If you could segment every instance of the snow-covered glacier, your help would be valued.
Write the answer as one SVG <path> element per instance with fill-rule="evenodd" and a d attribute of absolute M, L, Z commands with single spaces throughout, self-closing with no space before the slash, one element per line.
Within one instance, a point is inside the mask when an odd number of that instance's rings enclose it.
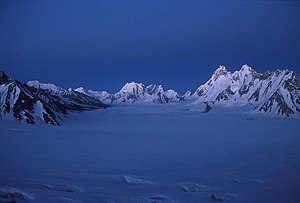
<path fill-rule="evenodd" d="M 74 112 L 59 126 L 41 124 L 31 125 L 3 120 L 0 123 L 0 202 L 115 202 L 119 203 L 134 202 L 216 202 L 220 201 L 248 203 L 259 202 L 298 202 L 300 197 L 298 191 L 300 187 L 300 158 L 299 119 L 283 117 L 268 117 L 245 113 L 243 108 L 226 107 L 213 110 L 208 113 L 202 113 L 187 103 L 156 105 L 137 104 L 80 112 Z"/>
<path fill-rule="evenodd" d="M 241 69 L 232 73 L 222 66 L 217 69 L 209 80 L 194 91 L 187 91 L 184 95 L 180 95 L 174 90 L 164 90 L 162 85 L 131 82 L 126 84 L 117 92 L 112 94 L 101 90 L 86 90 L 82 88 L 62 88 L 53 84 L 30 81 L 24 84 L 0 72 L 0 202 L 106 202 L 127 203 L 154 202 L 158 203 L 183 202 L 239 202 L 243 203 L 264 202 L 280 203 L 285 202 L 299 202 L 300 174 L 300 141 L 299 136 L 300 106 L 300 78 L 298 74 L 288 70 L 277 70 L 272 72 L 258 73 L 248 65 L 244 65 Z"/>
<path fill-rule="evenodd" d="M 181 95 L 173 89 L 164 90 L 163 86 L 155 84 L 146 85 L 142 83 L 131 82 L 127 83 L 117 93 L 111 93 L 101 90 L 86 90 L 82 87 L 65 89 L 50 83 L 42 83 L 38 81 L 29 81 L 24 84 L 7 76 L 4 72 L 0 71 L 0 114 L 2 119 L 15 119 L 32 124 L 39 122 L 43 122 L 54 125 L 60 125 L 68 116 L 69 112 L 76 111 L 83 111 L 116 106 L 127 104 L 156 104 L 161 105 L 170 104 L 178 104 L 183 102 L 187 102 L 196 110 L 207 113 L 214 109 L 227 106 L 238 107 L 247 107 L 247 111 L 254 113 L 296 117 L 300 117 L 300 76 L 295 72 L 288 70 L 282 70 L 270 71 L 263 73 L 258 73 L 254 69 L 247 65 L 243 65 L 241 69 L 232 73 L 223 66 L 218 67 L 209 80 L 194 91 L 188 91 L 183 95 Z"/>

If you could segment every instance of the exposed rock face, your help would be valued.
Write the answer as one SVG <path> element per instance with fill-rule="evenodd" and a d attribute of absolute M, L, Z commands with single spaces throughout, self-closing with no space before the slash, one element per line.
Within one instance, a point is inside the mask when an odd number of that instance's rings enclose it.
<path fill-rule="evenodd" d="M 68 111 L 74 110 L 75 111 L 80 111 L 88 109 L 107 107 L 102 102 L 92 97 L 77 92 L 73 90 L 64 90 L 61 88 L 50 85 L 39 84 L 36 82 L 27 84 L 23 84 L 16 80 L 9 78 L 4 72 L 0 71 L 0 111 L 1 117 L 6 118 L 13 117 L 20 121 L 25 121 L 30 124 L 34 124 L 39 121 L 54 125 L 60 125 L 61 118 L 68 114 Z"/>
<path fill-rule="evenodd" d="M 233 73 L 229 73 L 224 66 L 220 66 L 214 73 L 210 79 L 205 84 L 200 86 L 192 96 L 195 100 L 195 104 L 209 101 L 213 102 L 217 105 L 240 106 L 251 105 L 255 111 L 270 113 L 274 113 L 282 115 L 289 116 L 292 114 L 300 114 L 300 96 L 300 82 L 299 75 L 289 70 L 277 70 L 273 72 L 259 73 L 247 65 L 244 65 L 240 70 Z"/>
<path fill-rule="evenodd" d="M 55 112 L 48 104 L 48 103 L 44 101 L 31 92 L 30 88 L 26 84 L 22 84 L 16 80 L 8 79 L 4 80 L 2 77 L 0 85 L 0 91 L 1 99 L 0 103 L 1 107 L 0 111 L 2 117 L 7 116 L 12 116 L 21 121 L 22 119 L 28 123 L 32 124 L 36 123 L 36 120 L 39 119 L 47 123 L 55 125 L 59 125 L 58 118 Z"/>
<path fill-rule="evenodd" d="M 105 103 L 111 104 L 114 103 L 116 104 L 121 103 L 143 103 L 148 104 L 153 103 L 160 104 L 164 104 L 172 102 L 178 102 L 184 100 L 178 93 L 173 90 L 164 91 L 162 85 L 153 85 L 146 86 L 142 83 L 131 82 L 124 85 L 121 90 L 114 94 L 110 94 L 105 91 L 98 91 L 86 90 L 79 88 L 75 89 L 75 91 L 81 92 L 99 99 L 100 100 Z"/>
<path fill-rule="evenodd" d="M 142 103 L 149 104 L 154 103 L 158 104 L 175 103 L 183 101 L 189 102 L 195 105 L 199 105 L 204 113 L 208 112 L 215 106 L 248 106 L 257 112 L 282 115 L 287 116 L 296 115 L 300 115 L 300 76 L 292 71 L 286 70 L 277 70 L 272 72 L 258 73 L 248 65 L 243 65 L 241 69 L 232 73 L 222 66 L 215 70 L 212 76 L 206 83 L 202 85 L 193 93 L 189 91 L 182 96 L 172 89 L 165 91 L 162 86 L 154 84 L 147 86 L 141 83 L 137 83 L 133 82 L 125 84 L 118 93 L 112 94 L 105 91 L 99 91 L 85 90 L 81 87 L 76 89 L 69 88 L 65 89 L 52 84 L 46 84 L 35 81 L 30 81 L 24 84 L 7 76 L 3 71 L 0 71 L 0 114 L 2 118 L 12 118 L 32 124 L 36 123 L 39 121 L 54 125 L 59 125 L 62 120 L 71 111 L 81 111 L 107 107 L 108 104 L 129 103 Z"/>

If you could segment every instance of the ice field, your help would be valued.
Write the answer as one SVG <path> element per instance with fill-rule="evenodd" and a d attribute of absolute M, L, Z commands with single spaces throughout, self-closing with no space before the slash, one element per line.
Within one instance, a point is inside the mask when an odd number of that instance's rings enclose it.
<path fill-rule="evenodd" d="M 154 105 L 139 105 L 121 106 L 78 113 L 74 113 L 59 126 L 52 126 L 44 124 L 32 125 L 0 120 L 0 202 L 118 202 L 163 202 L 231 202 L 256 203 L 265 202 L 280 203 L 284 202 L 295 203 L 300 201 L 300 120 L 296 118 L 250 114 L 240 108 L 216 108 L 208 113 L 201 113 L 191 106 L 184 104 Z"/>

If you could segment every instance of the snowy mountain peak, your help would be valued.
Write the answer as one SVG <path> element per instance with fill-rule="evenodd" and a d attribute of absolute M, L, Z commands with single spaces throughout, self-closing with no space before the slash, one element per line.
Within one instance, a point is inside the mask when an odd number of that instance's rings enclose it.
<path fill-rule="evenodd" d="M 124 92 L 129 92 L 138 91 L 142 89 L 146 89 L 145 88 L 144 84 L 140 83 L 137 83 L 133 81 L 134 82 L 127 83 L 122 87 L 121 91 Z"/>
<path fill-rule="evenodd" d="M 128 102 L 132 103 L 136 102 L 143 103 L 150 103 L 165 104 L 171 102 L 178 102 L 183 100 L 183 99 L 178 93 L 173 90 L 164 91 L 163 86 L 161 85 L 152 84 L 146 87 L 145 86 L 145 85 L 141 83 L 132 82 L 130 83 L 126 83 L 124 87 L 118 92 L 116 94 L 112 94 L 107 96 L 105 96 L 106 100 L 110 101 L 110 103 L 115 103 Z M 99 99 L 103 102 L 104 100 Z"/>
<path fill-rule="evenodd" d="M 254 72 L 255 70 L 253 68 L 246 64 L 245 64 L 241 67 L 240 71 L 243 72 Z"/>
<path fill-rule="evenodd" d="M 132 82 L 128 83 L 126 83 L 121 89 L 120 91 L 113 95 L 113 96 L 112 100 L 116 100 L 119 102 L 124 102 L 129 101 L 134 102 L 144 97 L 146 92 L 144 84 L 140 83 Z"/>
<path fill-rule="evenodd" d="M 84 88 L 83 87 L 79 87 L 73 90 L 80 93 L 86 94 L 86 92 Z"/>
<path fill-rule="evenodd" d="M 4 119 L 8 118 L 9 119 L 13 117 L 19 121 L 25 121 L 28 123 L 32 124 L 36 123 L 40 121 L 54 125 L 59 125 L 58 118 L 58 114 L 51 107 L 56 106 L 62 107 L 58 103 L 51 105 L 45 99 L 44 101 L 45 95 L 39 97 L 37 89 L 33 90 L 28 86 L 23 84 L 17 80 L 9 79 L 7 75 L 3 72 L 1 72 L 0 75 L 1 84 L 0 89 L 0 118 Z"/>
<path fill-rule="evenodd" d="M 248 65 L 243 65 L 239 71 L 236 71 L 232 74 L 223 67 L 217 69 L 211 79 L 206 82 L 205 84 L 200 86 L 193 95 L 193 98 L 196 99 L 195 104 L 206 102 L 212 102 L 216 105 L 237 106 L 252 106 L 257 111 L 269 113 L 274 113 L 288 116 L 292 114 L 300 114 L 300 87 L 299 76 L 291 71 L 287 70 L 277 70 L 272 72 L 258 73 Z"/>
<path fill-rule="evenodd" d="M 40 89 L 49 90 L 54 92 L 58 92 L 63 90 L 64 89 L 60 87 L 50 83 L 40 83 L 39 81 L 35 80 L 33 81 L 28 81 L 26 84 L 31 87 L 34 87 Z"/>
<path fill-rule="evenodd" d="M 225 66 L 221 65 L 215 70 L 214 74 L 217 75 L 223 75 L 228 73 L 228 71 Z"/>
<path fill-rule="evenodd" d="M 146 87 L 147 93 L 151 94 L 155 94 L 159 92 L 163 91 L 163 86 L 161 85 L 152 84 Z"/>
<path fill-rule="evenodd" d="M 192 94 L 192 92 L 190 91 L 188 91 L 182 96 L 184 100 L 191 100 Z"/>
<path fill-rule="evenodd" d="M 171 102 L 178 102 L 182 100 L 183 100 L 183 98 L 179 96 L 179 94 L 175 91 L 171 89 L 167 90 L 165 93 L 166 97 L 170 99 Z"/>
<path fill-rule="evenodd" d="M 225 66 L 221 65 L 220 64 L 219 68 L 217 68 L 214 72 L 213 76 L 212 77 L 213 80 L 217 80 L 220 76 L 225 76 L 230 73 L 226 68 Z"/>
<path fill-rule="evenodd" d="M 251 74 L 256 73 L 254 69 L 246 64 L 242 66 L 242 67 L 238 72 L 239 74 L 243 76 Z"/>

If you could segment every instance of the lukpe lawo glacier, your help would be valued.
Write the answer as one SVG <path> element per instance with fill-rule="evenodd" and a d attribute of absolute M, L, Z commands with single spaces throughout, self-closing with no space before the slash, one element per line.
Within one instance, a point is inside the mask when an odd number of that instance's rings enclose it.
<path fill-rule="evenodd" d="M 194 91 L 188 91 L 183 95 L 179 95 L 174 89 L 164 90 L 163 86 L 155 84 L 145 85 L 142 83 L 131 82 L 126 84 L 116 93 L 109 93 L 105 91 L 86 90 L 82 87 L 78 88 L 69 88 L 65 89 L 50 83 L 41 83 L 37 81 L 29 81 L 24 84 L 14 79 L 10 78 L 3 72 L 1 72 L 1 115 L 2 119 L 10 119 L 14 117 L 18 120 L 33 124 L 38 120 L 50 124 L 57 125 L 61 124 L 70 111 L 80 111 L 117 106 L 121 104 L 174 104 L 183 103 L 189 108 L 194 109 L 198 107 L 198 111 L 203 107 L 202 112 L 208 112 L 215 109 L 213 107 L 246 107 L 245 112 L 273 114 L 290 117 L 291 116 L 300 116 L 300 76 L 295 72 L 288 70 L 280 70 L 270 71 L 263 73 L 257 73 L 254 69 L 247 65 L 243 65 L 241 69 L 232 73 L 228 71 L 224 65 L 217 68 L 210 79 Z"/>

